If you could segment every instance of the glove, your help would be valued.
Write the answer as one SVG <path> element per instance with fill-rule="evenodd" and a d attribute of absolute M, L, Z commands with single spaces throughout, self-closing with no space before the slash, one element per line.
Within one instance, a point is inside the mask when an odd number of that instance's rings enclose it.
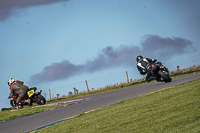
<path fill-rule="evenodd" d="M 9 95 L 8 99 L 12 98 L 13 96 L 14 95 Z"/>

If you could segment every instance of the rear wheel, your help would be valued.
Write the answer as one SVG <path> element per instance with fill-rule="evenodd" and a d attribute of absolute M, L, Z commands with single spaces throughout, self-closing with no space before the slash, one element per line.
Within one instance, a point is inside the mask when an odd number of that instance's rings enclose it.
<path fill-rule="evenodd" d="M 158 73 L 163 79 L 165 82 L 171 82 L 171 79 L 168 74 L 166 74 L 161 70 L 159 70 Z"/>
<path fill-rule="evenodd" d="M 36 99 L 36 103 L 39 105 L 44 105 L 46 103 L 46 99 L 41 95 L 37 95 Z"/>

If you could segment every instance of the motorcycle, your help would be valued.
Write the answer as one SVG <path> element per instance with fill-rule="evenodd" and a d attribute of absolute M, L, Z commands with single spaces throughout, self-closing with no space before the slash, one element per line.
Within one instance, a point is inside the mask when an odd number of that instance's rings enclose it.
<path fill-rule="evenodd" d="M 168 83 L 166 82 L 171 82 L 172 79 L 171 79 L 169 75 L 169 71 L 168 68 L 165 67 L 164 63 L 158 62 L 157 63 L 153 63 L 151 64 L 152 66 L 151 65 L 152 71 L 151 72 L 151 76 L 154 76 L 159 83 L 159 81 L 162 82 Z"/>
<path fill-rule="evenodd" d="M 41 95 L 42 91 L 43 90 L 39 90 L 39 92 L 36 92 L 37 88 L 35 87 L 31 87 L 33 88 L 30 88 L 28 92 L 27 93 L 27 94 L 24 99 L 23 103 L 24 104 L 20 107 L 19 108 L 16 102 L 17 98 L 18 98 L 18 94 L 15 93 L 12 98 L 11 97 L 10 103 L 13 108 L 18 109 L 23 108 L 24 105 L 32 106 L 33 103 L 37 103 L 39 105 L 44 105 L 46 103 L 46 99 Z"/>

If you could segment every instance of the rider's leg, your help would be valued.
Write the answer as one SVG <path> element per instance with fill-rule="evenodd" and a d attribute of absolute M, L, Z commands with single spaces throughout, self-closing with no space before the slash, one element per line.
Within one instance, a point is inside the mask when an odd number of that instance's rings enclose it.
<path fill-rule="evenodd" d="M 26 100 L 27 96 L 28 87 L 26 87 L 19 95 L 16 101 L 17 104 L 22 103 L 23 105 L 24 97 Z"/>
<path fill-rule="evenodd" d="M 155 77 L 151 77 L 151 71 L 147 71 L 146 82 L 149 82 L 155 79 Z"/>

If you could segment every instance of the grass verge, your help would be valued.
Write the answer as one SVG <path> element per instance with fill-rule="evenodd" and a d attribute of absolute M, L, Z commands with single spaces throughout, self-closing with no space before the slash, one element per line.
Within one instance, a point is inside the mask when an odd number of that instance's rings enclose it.
<path fill-rule="evenodd" d="M 42 112 L 50 110 L 55 108 L 58 106 L 44 107 L 39 107 L 33 106 L 31 107 L 24 107 L 23 109 L 17 110 L 15 109 L 3 111 L 0 112 L 0 117 L 1 115 L 0 120 L 0 122 L 2 122 L 18 118 L 25 116 L 26 116 Z"/>
<path fill-rule="evenodd" d="M 37 131 L 37 133 L 53 133 L 58 132 L 63 133 L 67 132 L 74 133 L 110 133 L 114 133 L 145 132 L 179 132 L 183 133 L 194 132 L 200 132 L 200 95 L 200 78 L 199 80 L 182 85 L 165 89 L 140 97 L 135 98 L 130 100 L 121 102 L 112 106 L 107 107 L 87 114 L 82 114 L 78 116 L 73 119 L 60 123 L 54 125 Z"/>

